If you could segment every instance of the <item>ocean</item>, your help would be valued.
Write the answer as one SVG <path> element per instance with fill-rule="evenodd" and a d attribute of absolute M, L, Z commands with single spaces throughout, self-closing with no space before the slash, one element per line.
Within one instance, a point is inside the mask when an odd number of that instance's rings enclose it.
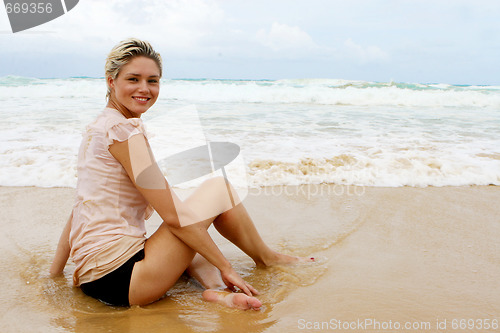
<path fill-rule="evenodd" d="M 191 79 L 162 79 L 160 96 L 157 103 L 143 117 L 156 158 L 162 160 L 177 152 L 198 146 L 207 140 L 237 143 L 241 149 L 240 153 L 246 172 L 244 180 L 249 187 L 312 184 L 334 184 L 391 187 L 410 186 L 415 187 L 477 185 L 500 185 L 500 86 L 479 86 L 355 81 L 335 79 L 239 80 Z M 103 78 L 44 79 L 9 76 L 0 78 L 0 100 L 4 120 L 0 124 L 0 186 L 76 187 L 76 161 L 82 131 L 105 107 L 105 82 Z"/>

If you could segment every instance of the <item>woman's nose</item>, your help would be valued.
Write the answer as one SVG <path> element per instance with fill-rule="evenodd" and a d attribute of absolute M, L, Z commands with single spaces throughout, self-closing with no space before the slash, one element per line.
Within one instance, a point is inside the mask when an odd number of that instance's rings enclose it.
<path fill-rule="evenodd" d="M 148 84 L 146 80 L 142 81 L 141 81 L 139 85 L 139 91 L 148 91 L 149 89 Z"/>

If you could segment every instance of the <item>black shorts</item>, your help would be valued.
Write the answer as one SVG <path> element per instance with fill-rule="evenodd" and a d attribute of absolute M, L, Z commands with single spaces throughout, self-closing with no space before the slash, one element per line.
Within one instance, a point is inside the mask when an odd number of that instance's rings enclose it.
<path fill-rule="evenodd" d="M 120 267 L 97 280 L 82 284 L 80 286 L 83 292 L 87 295 L 93 297 L 106 304 L 116 306 L 130 306 L 128 295 L 129 294 L 130 282 L 133 269 L 135 263 L 144 259 L 144 248 L 138 252 Z"/>

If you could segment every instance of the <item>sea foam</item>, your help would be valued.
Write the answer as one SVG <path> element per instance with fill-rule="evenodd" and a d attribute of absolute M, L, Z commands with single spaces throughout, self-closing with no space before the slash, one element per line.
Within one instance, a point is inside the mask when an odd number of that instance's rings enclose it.
<path fill-rule="evenodd" d="M 417 186 L 500 185 L 500 86 L 457 86 L 445 84 L 384 83 L 326 79 L 306 79 L 267 81 L 231 80 L 185 80 L 163 79 L 160 97 L 156 105 L 144 115 L 143 120 L 152 136 L 151 145 L 159 160 L 184 149 L 189 149 L 208 141 L 234 142 L 241 147 L 241 157 L 247 169 L 246 179 L 235 179 L 236 183 L 247 183 L 252 187 L 276 185 L 329 183 L 374 186 Z M 0 185 L 23 186 L 76 186 L 76 156 L 82 132 L 105 106 L 106 85 L 103 78 L 40 79 L 8 76 L 0 79 L 0 99 L 4 120 L 0 125 Z M 192 108 L 178 108 L 193 104 Z M 189 109 L 191 114 L 182 114 Z"/>

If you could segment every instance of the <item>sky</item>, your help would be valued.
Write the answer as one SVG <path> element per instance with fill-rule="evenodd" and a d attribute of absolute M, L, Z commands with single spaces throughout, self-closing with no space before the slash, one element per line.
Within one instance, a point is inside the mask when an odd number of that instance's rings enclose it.
<path fill-rule="evenodd" d="M 12 33 L 5 9 L 0 7 L 0 77 L 10 75 L 45 78 L 90 77 L 102 77 L 105 57 L 115 44 L 128 37 L 136 37 L 150 41 L 164 58 L 164 78 L 258 79 L 323 78 L 384 82 L 439 83 L 481 85 L 500 85 L 500 1 L 492 0 L 251 0 L 80 0 L 76 7 L 59 18 L 23 32 Z"/>

